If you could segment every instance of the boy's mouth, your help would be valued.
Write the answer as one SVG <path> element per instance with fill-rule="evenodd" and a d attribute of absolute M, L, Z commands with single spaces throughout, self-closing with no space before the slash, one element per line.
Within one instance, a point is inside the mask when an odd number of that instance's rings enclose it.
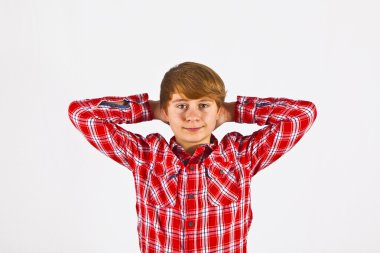
<path fill-rule="evenodd" d="M 202 128 L 200 127 L 196 128 L 184 128 L 187 130 L 193 132 L 197 131 Z"/>

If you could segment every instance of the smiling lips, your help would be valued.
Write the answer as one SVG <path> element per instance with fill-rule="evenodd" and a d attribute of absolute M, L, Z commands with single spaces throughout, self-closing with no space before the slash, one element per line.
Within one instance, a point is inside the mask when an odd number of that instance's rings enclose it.
<path fill-rule="evenodd" d="M 197 131 L 202 127 L 197 127 L 199 128 L 184 128 L 187 130 L 193 132 Z"/>

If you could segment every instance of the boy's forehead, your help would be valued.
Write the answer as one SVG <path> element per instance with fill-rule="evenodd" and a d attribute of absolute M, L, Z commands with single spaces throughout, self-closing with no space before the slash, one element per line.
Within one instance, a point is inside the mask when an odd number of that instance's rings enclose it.
<path fill-rule="evenodd" d="M 196 101 L 200 101 L 201 102 L 205 101 L 214 102 L 215 100 L 207 96 L 202 97 L 198 99 L 190 99 L 185 96 L 181 94 L 175 93 L 173 93 L 171 98 L 170 102 L 174 103 L 177 102 Z"/>

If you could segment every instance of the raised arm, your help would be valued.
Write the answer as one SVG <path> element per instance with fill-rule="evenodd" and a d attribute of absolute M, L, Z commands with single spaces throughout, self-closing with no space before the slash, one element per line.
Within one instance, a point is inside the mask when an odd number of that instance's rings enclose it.
<path fill-rule="evenodd" d="M 244 136 L 239 139 L 239 155 L 241 159 L 249 160 L 250 164 L 250 175 L 253 176 L 258 172 L 271 164 L 291 149 L 305 134 L 310 128 L 316 119 L 317 113 L 316 107 L 312 102 L 301 100 L 294 100 L 286 98 L 277 98 L 271 97 L 263 98 L 243 96 L 238 96 L 234 110 L 234 121 L 240 123 L 257 123 L 259 126 L 268 125 L 250 135 Z"/>
<path fill-rule="evenodd" d="M 133 172 L 137 164 L 145 160 L 149 154 L 150 147 L 143 136 L 126 130 L 117 124 L 129 124 L 152 120 L 154 116 L 152 109 L 148 101 L 148 93 L 139 94 L 123 97 L 110 96 L 99 98 L 87 99 L 79 100 L 71 102 L 68 108 L 68 115 L 73 125 L 82 133 L 89 143 L 101 152 L 122 165 L 126 167 Z"/>

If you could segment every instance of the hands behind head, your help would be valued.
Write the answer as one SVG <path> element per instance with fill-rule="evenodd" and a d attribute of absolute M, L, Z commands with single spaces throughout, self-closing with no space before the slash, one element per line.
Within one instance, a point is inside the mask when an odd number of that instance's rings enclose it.
<path fill-rule="evenodd" d="M 226 122 L 234 122 L 235 106 L 236 102 L 224 102 L 219 109 L 219 113 L 215 128 L 215 129 L 219 127 L 221 125 Z"/>
<path fill-rule="evenodd" d="M 235 106 L 236 102 L 230 102 L 226 103 L 227 102 L 223 103 L 219 109 L 218 115 L 216 123 L 215 129 L 221 125 L 226 122 L 234 122 Z M 153 112 L 153 119 L 161 120 L 164 123 L 169 125 L 169 123 L 165 114 L 164 110 L 160 108 L 160 101 L 158 101 L 148 100 L 149 103 Z"/>
<path fill-rule="evenodd" d="M 160 101 L 158 100 L 159 101 L 148 100 L 149 105 L 150 104 L 154 117 L 153 115 L 153 119 L 161 120 L 163 122 L 169 125 L 169 122 L 168 122 L 163 109 L 160 108 Z"/>

